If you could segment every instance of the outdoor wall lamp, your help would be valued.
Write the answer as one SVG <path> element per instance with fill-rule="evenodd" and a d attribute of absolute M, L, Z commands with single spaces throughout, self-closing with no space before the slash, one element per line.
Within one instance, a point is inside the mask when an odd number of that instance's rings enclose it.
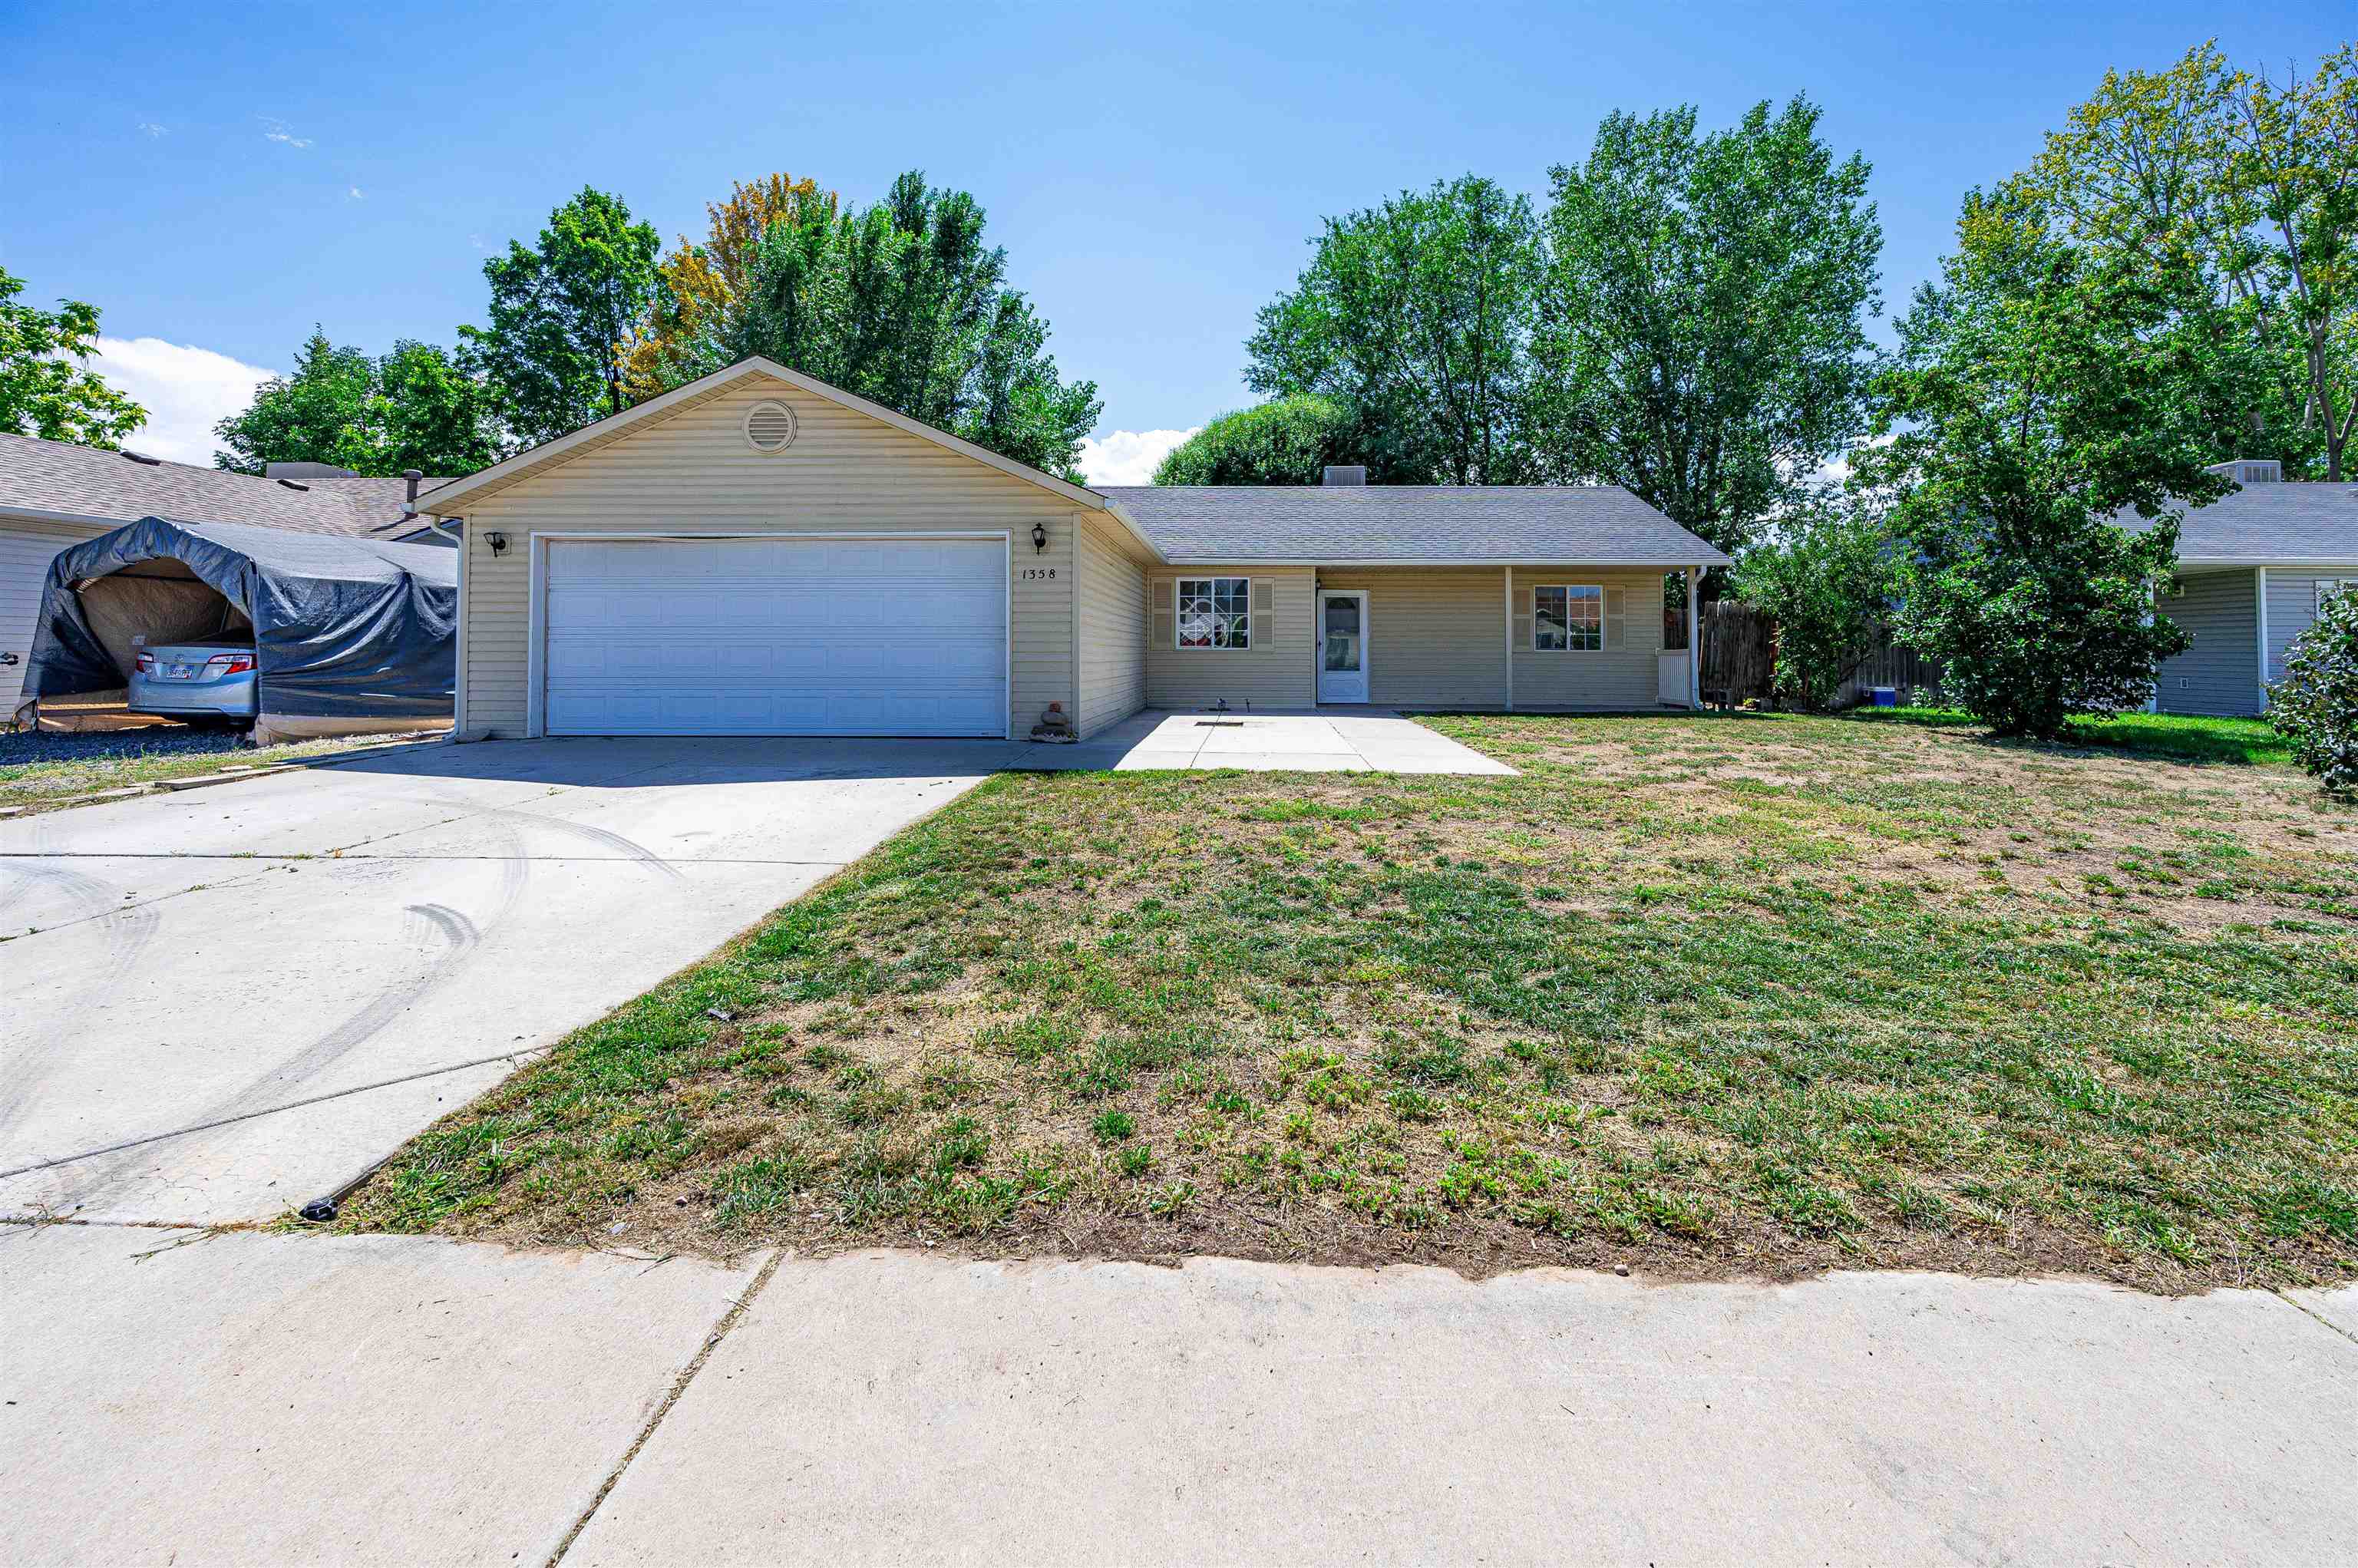
<path fill-rule="evenodd" d="M 1047 532 L 1044 523 L 1035 522 L 1030 533 L 1036 553 L 1044 551 L 1047 541 Z"/>
<path fill-rule="evenodd" d="M 488 531 L 484 535 L 484 540 L 494 557 L 505 554 L 508 543 L 507 537 L 503 531 Z"/>

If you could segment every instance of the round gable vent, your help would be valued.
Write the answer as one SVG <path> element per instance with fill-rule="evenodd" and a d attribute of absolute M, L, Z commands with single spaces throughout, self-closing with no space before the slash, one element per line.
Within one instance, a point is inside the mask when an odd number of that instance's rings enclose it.
<path fill-rule="evenodd" d="M 780 402 L 765 401 L 754 405 L 747 411 L 743 423 L 744 435 L 750 446 L 758 452 L 773 454 L 785 450 L 795 442 L 798 432 L 797 417 L 791 407 Z"/>

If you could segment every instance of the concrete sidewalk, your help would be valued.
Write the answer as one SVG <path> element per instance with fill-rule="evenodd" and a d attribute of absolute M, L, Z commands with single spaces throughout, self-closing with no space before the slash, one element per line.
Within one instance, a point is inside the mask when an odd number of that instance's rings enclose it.
<path fill-rule="evenodd" d="M 1314 1270 L 1201 1259 L 1178 1271 L 1125 1264 L 985 1264 L 882 1252 L 817 1262 L 752 1257 L 739 1267 L 411 1240 L 21 1225 L 0 1230 L 1 1450 L 10 1455 L 0 1560 L 13 1563 L 963 1562 L 2336 1562 L 2358 1556 L 2358 1292 L 2159 1299 L 2092 1284 L 1858 1273 L 1790 1286 L 1677 1286 L 1547 1270 L 1474 1284 L 1436 1270 Z"/>

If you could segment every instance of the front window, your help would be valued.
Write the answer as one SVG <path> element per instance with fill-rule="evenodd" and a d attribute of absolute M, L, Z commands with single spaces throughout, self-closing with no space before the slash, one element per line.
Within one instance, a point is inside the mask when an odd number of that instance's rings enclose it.
<path fill-rule="evenodd" d="M 1603 646 L 1603 590 L 1600 586 L 1538 586 L 1533 590 L 1533 647 L 1535 651 L 1600 651 Z"/>
<path fill-rule="evenodd" d="M 1247 649 L 1249 645 L 1249 579 L 1245 578 L 1217 578 L 1198 579 L 1180 579 L 1177 584 L 1177 645 L 1184 649 Z"/>

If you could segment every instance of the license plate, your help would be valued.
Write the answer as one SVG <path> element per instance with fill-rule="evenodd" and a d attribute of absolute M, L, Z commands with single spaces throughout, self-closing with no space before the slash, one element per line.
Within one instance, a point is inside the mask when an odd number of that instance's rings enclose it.
<path fill-rule="evenodd" d="M 197 676 L 200 666 L 190 664 L 172 664 L 166 666 L 167 678 L 182 679 L 190 679 Z"/>

